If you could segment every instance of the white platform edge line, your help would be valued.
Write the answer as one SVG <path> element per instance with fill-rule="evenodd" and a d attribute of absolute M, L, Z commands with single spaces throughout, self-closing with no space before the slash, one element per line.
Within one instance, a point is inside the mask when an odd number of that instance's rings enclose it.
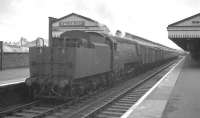
<path fill-rule="evenodd" d="M 172 69 L 171 68 L 169 72 L 166 72 L 168 73 L 164 75 L 153 87 L 140 98 L 131 108 L 128 108 L 130 109 L 119 118 L 125 118 L 129 117 L 130 114 L 141 104 L 152 91 L 169 75 L 169 73 L 171 73 L 175 68 L 176 67 L 186 58 L 184 56 Z"/>
<path fill-rule="evenodd" d="M 23 82 L 25 82 L 26 78 L 20 78 L 13 80 L 9 80 L 1 82 L 0 83 L 0 87 L 3 86 L 12 85 L 13 84 L 17 84 Z"/>

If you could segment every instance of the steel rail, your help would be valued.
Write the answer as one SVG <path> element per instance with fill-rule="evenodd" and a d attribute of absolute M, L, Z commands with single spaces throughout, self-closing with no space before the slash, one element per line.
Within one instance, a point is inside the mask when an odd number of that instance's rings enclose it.
<path fill-rule="evenodd" d="M 111 104 L 119 99 L 130 91 L 136 88 L 152 78 L 164 70 L 169 67 L 173 64 L 175 63 L 171 63 L 167 65 L 155 72 L 147 77 L 143 80 L 142 80 L 136 84 L 136 85 L 125 90 L 120 92 L 117 96 L 115 96 L 105 103 L 99 107 L 96 108 L 87 114 L 86 114 L 81 118 L 95 118 L 96 115 L 108 106 L 111 105 Z"/>

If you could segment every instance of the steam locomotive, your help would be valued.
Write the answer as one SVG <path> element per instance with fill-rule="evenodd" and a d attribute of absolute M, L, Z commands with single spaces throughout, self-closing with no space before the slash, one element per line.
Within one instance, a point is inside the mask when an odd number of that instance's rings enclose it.
<path fill-rule="evenodd" d="M 105 86 L 109 86 L 123 78 L 124 75 L 132 74 L 136 74 L 147 69 L 161 64 L 167 61 L 174 59 L 178 57 L 178 53 L 171 49 L 161 45 L 152 42 L 147 40 L 140 37 L 133 37 L 130 35 L 126 37 L 119 37 L 101 33 L 94 32 L 74 31 L 68 31 L 61 34 L 59 38 L 54 38 L 51 46 L 47 47 L 32 47 L 29 49 L 30 55 L 30 78 L 26 79 L 26 85 L 28 85 L 34 97 L 57 98 L 61 98 L 63 99 L 80 96 Z"/>

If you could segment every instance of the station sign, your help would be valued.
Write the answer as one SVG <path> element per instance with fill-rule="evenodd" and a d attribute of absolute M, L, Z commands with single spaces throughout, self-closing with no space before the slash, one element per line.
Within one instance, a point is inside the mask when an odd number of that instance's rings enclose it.
<path fill-rule="evenodd" d="M 49 28 L 50 26 L 49 33 L 50 31 L 49 36 L 50 37 L 60 37 L 60 35 L 64 32 L 74 30 L 87 31 L 92 32 L 90 31 L 98 32 L 109 33 L 109 29 L 105 25 L 101 24 L 98 22 L 89 18 L 73 13 L 71 14 L 70 14 L 66 16 L 59 18 L 49 18 L 51 19 L 51 23 L 48 25 L 50 25 Z"/>
<path fill-rule="evenodd" d="M 59 26 L 61 27 L 65 27 L 76 26 L 85 26 L 85 21 L 65 21 L 63 22 L 59 22 Z"/>
<path fill-rule="evenodd" d="M 191 22 L 194 24 L 200 24 L 200 21 L 198 20 L 196 20 Z"/>

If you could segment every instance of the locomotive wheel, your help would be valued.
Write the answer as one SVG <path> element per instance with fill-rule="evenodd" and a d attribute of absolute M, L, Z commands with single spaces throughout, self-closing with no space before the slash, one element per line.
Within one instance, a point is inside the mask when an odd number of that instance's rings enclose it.
<path fill-rule="evenodd" d="M 91 87 L 94 91 L 98 89 L 98 86 L 99 82 L 94 80 L 91 80 Z"/>
<path fill-rule="evenodd" d="M 108 86 L 112 86 L 114 78 L 114 74 L 111 72 L 107 74 L 106 77 L 107 84 Z"/>
<path fill-rule="evenodd" d="M 62 89 L 61 94 L 62 95 L 66 97 L 64 98 L 69 98 L 70 96 L 70 87 L 71 86 L 67 85 Z"/>
<path fill-rule="evenodd" d="M 32 87 L 28 88 L 28 93 L 30 98 L 34 98 L 34 93 L 32 88 L 30 88 Z"/>
<path fill-rule="evenodd" d="M 101 86 L 104 87 L 108 84 L 107 83 L 106 78 L 103 74 L 100 79 L 101 79 L 101 84 L 102 82 Z"/>
<path fill-rule="evenodd" d="M 93 84 L 93 81 L 92 80 L 88 80 L 88 82 L 87 80 L 85 86 L 86 84 L 86 91 L 85 89 L 86 93 L 87 94 L 92 94 L 95 88 Z"/>
<path fill-rule="evenodd" d="M 78 99 L 83 93 L 84 95 L 83 88 L 78 84 L 74 85 L 72 85 L 71 90 L 71 97 Z"/>

